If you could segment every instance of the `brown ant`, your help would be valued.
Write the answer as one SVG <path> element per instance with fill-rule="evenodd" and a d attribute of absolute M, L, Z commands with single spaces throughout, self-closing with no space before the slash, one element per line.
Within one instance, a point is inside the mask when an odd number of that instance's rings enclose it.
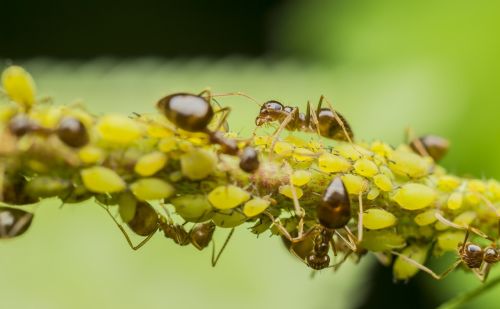
<path fill-rule="evenodd" d="M 6 239 L 16 237 L 21 235 L 27 231 L 31 224 L 33 216 L 33 214 L 29 212 L 23 210 L 6 207 L 0 207 L 0 239 Z"/>
<path fill-rule="evenodd" d="M 500 261 L 500 252 L 496 247 L 495 243 L 484 248 L 476 244 L 467 241 L 469 236 L 470 229 L 467 229 L 463 243 L 459 244 L 457 251 L 458 256 L 457 261 L 452 264 L 446 271 L 439 275 L 430 269 L 414 260 L 393 250 L 392 253 L 402 258 L 407 262 L 427 273 L 438 281 L 444 278 L 462 263 L 468 268 L 483 282 L 486 280 L 490 270 L 491 265 Z"/>
<path fill-rule="evenodd" d="M 135 233 L 141 236 L 148 236 L 138 244 L 134 245 L 124 228 L 114 217 L 107 206 L 97 201 L 101 207 L 103 207 L 118 227 L 126 239 L 129 245 L 133 250 L 137 250 L 147 243 L 158 230 L 163 231 L 165 237 L 172 239 L 175 243 L 181 246 L 185 246 L 191 244 L 199 250 L 204 250 L 212 241 L 212 258 L 211 260 L 212 266 L 216 266 L 218 261 L 234 232 L 234 227 L 229 233 L 223 245 L 216 256 L 215 251 L 215 243 L 213 239 L 213 235 L 215 230 L 215 226 L 214 222 L 197 223 L 188 231 L 185 230 L 184 226 L 174 223 L 165 207 L 164 209 L 168 217 L 160 215 L 149 203 L 139 201 L 137 202 L 135 215 L 131 221 L 127 223 L 130 229 Z"/>
<path fill-rule="evenodd" d="M 209 90 L 203 90 L 200 94 L 180 93 L 175 93 L 167 96 L 161 99 L 157 102 L 157 107 L 164 116 L 171 122 L 178 127 L 186 131 L 193 132 L 201 132 L 207 134 L 211 143 L 220 145 L 222 153 L 232 155 L 239 155 L 241 162 L 240 166 L 242 170 L 250 173 L 255 171 L 258 167 L 258 159 L 256 150 L 247 146 L 244 151 L 240 151 L 237 140 L 233 139 L 225 138 L 223 132 L 219 130 L 225 123 L 230 111 L 229 107 L 220 108 L 215 113 L 210 103 L 215 96 L 239 95 L 249 97 L 241 93 L 233 93 L 213 95 Z M 215 114 L 223 111 L 224 115 L 221 118 L 219 123 L 214 130 L 209 129 L 208 126 L 212 120 Z"/>
<path fill-rule="evenodd" d="M 47 136 L 51 134 L 56 134 L 61 141 L 69 147 L 78 148 L 85 146 L 89 141 L 89 136 L 85 127 L 81 121 L 73 117 L 66 116 L 61 119 L 57 128 L 55 129 L 46 128 L 40 125 L 34 120 L 25 115 L 19 114 L 10 119 L 8 126 L 9 131 L 14 135 L 18 137 L 21 137 L 29 133 L 35 133 L 43 136 Z"/>
<path fill-rule="evenodd" d="M 311 113 L 311 109 L 310 102 L 307 103 L 307 107 L 306 114 L 300 113 L 298 107 L 285 106 L 281 103 L 274 100 L 268 101 L 262 105 L 259 114 L 256 118 L 255 123 L 257 126 L 276 121 L 282 124 L 279 130 L 284 128 L 291 131 L 316 132 L 321 136 L 331 139 L 342 141 L 347 141 L 351 142 L 353 138 L 353 133 L 349 124 L 343 116 L 332 108 L 322 108 L 323 101 L 326 101 L 325 97 L 322 95 L 319 100 L 316 112 Z M 276 136 L 279 132 L 277 130 Z"/>
<path fill-rule="evenodd" d="M 349 196 L 346 188 L 340 176 L 336 176 L 330 183 L 323 194 L 321 200 L 316 209 L 319 224 L 310 228 L 307 232 L 303 233 L 303 210 L 299 207 L 302 212 L 295 211 L 299 214 L 298 237 L 292 237 L 285 227 L 269 213 L 265 212 L 271 219 L 290 245 L 289 248 L 293 249 L 295 244 L 299 244 L 305 241 L 309 241 L 312 234 L 316 233 L 313 248 L 305 258 L 305 263 L 310 267 L 316 270 L 323 269 L 329 267 L 330 261 L 329 253 L 330 243 L 335 256 L 336 250 L 333 238 L 334 234 L 341 238 L 354 253 L 359 251 L 351 231 L 346 227 L 351 218 L 351 206 Z M 349 240 L 345 239 L 337 230 L 344 229 Z M 291 186 L 294 197 L 294 203 L 297 209 L 298 201 L 294 192 L 293 186 Z M 358 236 L 358 244 L 361 236 Z M 362 211 L 360 211 L 360 221 Z"/>
<path fill-rule="evenodd" d="M 413 151 L 423 156 L 430 156 L 436 162 L 442 159 L 446 154 L 449 148 L 450 144 L 448 140 L 442 137 L 435 135 L 425 135 L 418 138 L 413 139 L 409 144 Z"/>

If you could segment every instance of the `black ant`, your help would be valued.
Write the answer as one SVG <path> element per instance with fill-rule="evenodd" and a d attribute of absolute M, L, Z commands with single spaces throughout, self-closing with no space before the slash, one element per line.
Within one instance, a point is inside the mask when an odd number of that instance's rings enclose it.
<path fill-rule="evenodd" d="M 163 216 L 156 211 L 149 203 L 138 201 L 136 205 L 136 210 L 133 219 L 127 223 L 130 229 L 135 233 L 141 236 L 148 236 L 138 244 L 134 245 L 123 227 L 110 212 L 107 206 L 98 201 L 99 205 L 105 209 L 118 227 L 126 239 L 128 244 L 133 250 L 137 250 L 147 243 L 158 230 L 163 231 L 165 237 L 172 239 L 175 243 L 181 246 L 185 246 L 191 244 L 200 251 L 208 246 L 211 241 L 213 243 L 211 264 L 215 267 L 221 255 L 234 232 L 234 227 L 229 233 L 223 245 L 216 256 L 215 253 L 215 243 L 213 239 L 213 235 L 215 230 L 215 226 L 214 222 L 197 223 L 188 231 L 185 230 L 184 226 L 174 223 L 165 207 L 167 217 Z"/>
<path fill-rule="evenodd" d="M 178 127 L 186 131 L 193 132 L 201 132 L 207 134 L 211 143 L 220 145 L 222 153 L 232 155 L 239 155 L 241 163 L 240 166 L 242 170 L 252 174 L 258 167 L 258 158 L 256 150 L 250 147 L 246 147 L 244 151 L 240 151 L 237 140 L 225 138 L 223 132 L 219 130 L 225 123 L 230 111 L 229 107 L 220 108 L 215 113 L 210 103 L 214 96 L 238 95 L 247 96 L 241 93 L 233 93 L 213 95 L 209 90 L 203 90 L 200 94 L 180 93 L 175 93 L 167 96 L 161 99 L 157 102 L 157 107 L 164 116 L 171 122 Z M 223 111 L 224 115 L 221 118 L 219 123 L 214 130 L 209 129 L 208 126 L 212 120 L 215 114 Z"/>
<path fill-rule="evenodd" d="M 445 156 L 448 151 L 450 144 L 448 140 L 442 137 L 434 135 L 427 135 L 417 138 L 413 139 L 409 144 L 413 151 L 423 156 L 430 156 L 436 163 L 440 160 Z"/>
<path fill-rule="evenodd" d="M 19 114 L 10 119 L 8 126 L 10 132 L 17 137 L 21 137 L 29 133 L 34 133 L 45 136 L 52 134 L 56 134 L 61 141 L 68 146 L 75 148 L 79 148 L 85 146 L 89 141 L 89 135 L 85 127 L 81 121 L 73 117 L 66 116 L 61 119 L 57 128 L 55 129 L 46 128 L 40 125 L 34 120 L 25 115 Z"/>
<path fill-rule="evenodd" d="M 282 124 L 276 135 L 284 128 L 291 131 L 316 132 L 321 136 L 331 139 L 342 141 L 347 141 L 351 142 L 354 136 L 351 128 L 349 124 L 343 116 L 332 108 L 322 108 L 322 103 L 326 100 L 324 96 L 321 96 L 315 113 L 311 113 L 311 107 L 308 101 L 306 114 L 300 113 L 298 107 L 285 106 L 280 102 L 273 100 L 267 102 L 262 105 L 259 114 L 256 118 L 255 123 L 258 127 L 267 123 L 276 121 Z"/>
<path fill-rule="evenodd" d="M 290 244 L 290 248 L 293 249 L 294 245 L 306 241 L 310 240 L 312 234 L 317 233 L 314 239 L 313 249 L 305 257 L 305 261 L 308 266 L 316 270 L 323 269 L 329 267 L 330 259 L 328 253 L 331 244 L 336 256 L 336 250 L 333 238 L 335 234 L 344 241 L 353 252 L 359 252 L 351 231 L 346 227 L 351 218 L 351 206 L 349 196 L 346 188 L 340 176 L 336 176 L 330 183 L 324 192 L 320 202 L 317 206 L 316 211 L 319 224 L 310 228 L 307 232 L 303 233 L 303 212 L 299 214 L 298 237 L 292 237 L 288 231 L 269 212 L 264 213 L 268 215 L 277 227 Z M 349 240 L 345 239 L 341 234 L 336 231 L 339 229 L 344 229 L 348 236 Z M 294 203 L 299 203 L 294 197 Z M 358 235 L 358 244 L 360 240 Z M 361 214 L 359 219 L 361 222 Z"/>
<path fill-rule="evenodd" d="M 29 212 L 23 210 L 6 207 L 0 207 L 0 239 L 6 239 L 16 237 L 21 235 L 25 233 L 30 226 L 33 218 L 33 214 Z"/>

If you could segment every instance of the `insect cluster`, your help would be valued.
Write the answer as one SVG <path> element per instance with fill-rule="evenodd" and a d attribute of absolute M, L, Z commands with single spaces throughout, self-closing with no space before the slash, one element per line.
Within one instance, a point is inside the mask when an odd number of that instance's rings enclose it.
<path fill-rule="evenodd" d="M 358 261 L 367 254 L 375 254 L 385 265 L 393 265 L 395 279 L 406 281 L 422 269 L 437 278 L 442 278 L 423 265 L 430 255 L 438 256 L 448 251 L 456 252 L 458 259 L 452 268 L 462 265 L 472 270 L 483 280 L 487 277 L 489 266 L 497 262 L 500 255 L 495 246 L 498 235 L 498 204 L 500 200 L 500 183 L 495 180 L 471 179 L 453 176 L 436 163 L 448 150 L 448 141 L 436 136 L 422 136 L 395 147 L 379 141 L 363 142 L 355 140 L 351 125 L 322 96 L 314 112 L 308 102 L 306 114 L 274 100 L 263 103 L 257 113 L 255 134 L 247 139 L 228 131 L 226 122 L 230 109 L 214 104 L 216 95 L 207 90 L 198 94 L 174 93 L 157 101 L 158 113 L 126 116 L 117 114 L 95 116 L 78 105 L 56 105 L 38 100 L 33 79 L 24 69 L 12 65 L 2 73 L 3 101 L 0 111 L 0 238 L 16 237 L 26 232 L 34 219 L 31 211 L 42 198 L 56 198 L 66 205 L 92 199 L 108 213 L 133 249 L 139 249 L 158 232 L 181 246 L 191 245 L 200 251 L 211 245 L 214 233 L 228 228 L 226 241 L 211 259 L 214 266 L 236 229 L 241 226 L 255 234 L 270 233 L 279 237 L 292 255 L 314 270 L 329 268 L 335 270 L 348 260 Z M 275 124 L 276 130 L 271 135 L 259 127 Z M 309 132 L 307 139 L 300 138 L 289 131 Z M 131 232 L 143 238 L 137 245 L 129 236 Z M 481 239 L 488 244 L 484 250 L 480 245 Z"/>

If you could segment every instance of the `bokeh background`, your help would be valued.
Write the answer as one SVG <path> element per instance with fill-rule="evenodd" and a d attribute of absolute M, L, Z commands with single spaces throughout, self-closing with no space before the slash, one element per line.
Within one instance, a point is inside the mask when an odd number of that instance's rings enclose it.
<path fill-rule="evenodd" d="M 0 65 L 19 64 L 32 71 L 42 95 L 51 95 L 58 104 L 83 100 L 90 110 L 102 113 L 111 111 L 124 113 L 153 111 L 154 102 L 165 94 L 181 90 L 195 92 L 209 86 L 217 92 L 243 91 L 261 100 L 273 98 L 301 107 L 325 94 L 350 121 L 359 140 L 381 139 L 395 144 L 403 141 L 405 128 L 411 126 L 418 134 L 433 133 L 450 138 L 453 148 L 442 164 L 451 172 L 482 178 L 500 178 L 500 120 L 500 2 L 484 0 L 472 1 L 451 0 L 414 2 L 385 0 L 373 1 L 169 1 L 16 1 L 2 2 L 0 22 Z M 91 202 L 61 207 L 54 199 L 40 204 L 31 231 L 21 238 L 0 243 L 0 308 L 227 308 L 409 308 L 432 307 L 457 294 L 480 285 L 472 275 L 459 271 L 439 283 L 420 273 L 408 284 L 392 282 L 390 269 L 379 266 L 372 257 L 367 257 L 359 264 L 348 263 L 336 273 L 324 271 L 311 279 L 309 270 L 290 256 L 277 239 L 257 239 L 243 229 L 238 230 L 216 268 L 210 268 L 210 251 L 200 252 L 191 247 L 179 248 L 159 234 L 139 252 L 130 251 L 122 236 L 101 208 Z M 233 108 L 230 121 L 231 128 L 244 134 L 251 130 L 258 107 L 243 98 L 226 98 L 220 102 Z M 494 306 L 500 294 L 500 286 L 469 305 L 474 308 Z M 432 263 L 433 268 L 442 269 L 453 259 L 452 255 Z M 216 237 L 220 245 L 227 231 L 219 230 Z"/>

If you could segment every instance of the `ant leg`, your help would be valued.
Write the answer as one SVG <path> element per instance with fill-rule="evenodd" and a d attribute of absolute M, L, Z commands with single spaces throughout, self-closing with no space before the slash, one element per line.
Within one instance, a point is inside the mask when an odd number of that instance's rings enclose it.
<path fill-rule="evenodd" d="M 294 115 L 296 114 L 298 110 L 297 107 L 294 107 L 292 111 L 292 112 L 289 113 L 280 125 L 280 126 L 273 134 L 273 139 L 270 148 L 269 153 L 270 151 L 270 157 L 272 158 L 274 147 L 277 141 L 280 134 L 293 119 Z"/>
<path fill-rule="evenodd" d="M 335 234 L 348 246 L 350 250 L 355 251 L 357 251 L 357 247 L 352 240 L 351 235 L 350 237 L 349 233 L 353 236 L 349 229 L 344 228 L 347 233 L 349 240 L 348 240 L 341 234 L 336 230 L 335 229 Z"/>
<path fill-rule="evenodd" d="M 412 129 L 410 128 L 412 127 L 407 127 L 405 131 L 405 140 L 406 144 L 413 144 L 417 153 L 421 156 L 426 157 L 426 156 L 430 156 L 428 152 L 423 144 L 420 140 L 419 138 L 414 138 L 414 134 Z"/>
<path fill-rule="evenodd" d="M 439 275 L 427 267 L 407 256 L 401 254 L 395 251 L 391 251 L 392 254 L 400 257 L 405 261 L 421 270 L 425 272 L 437 280 L 440 280 L 444 278 L 455 269 L 463 262 L 459 259 L 452 264 L 449 268 Z"/>
<path fill-rule="evenodd" d="M 324 95 L 321 95 L 318 105 L 316 114 L 318 115 L 321 109 L 322 103 L 324 101 L 327 103 L 334 116 L 334 117 L 337 122 L 341 127 L 345 136 L 346 137 L 348 142 L 352 144 L 353 143 L 349 133 L 342 119 L 343 117 L 338 114 L 333 108 L 331 104 L 326 98 Z"/>
<path fill-rule="evenodd" d="M 467 235 L 469 231 L 470 231 L 479 236 L 485 239 L 487 239 L 494 242 L 494 238 L 491 237 L 484 233 L 478 229 L 471 226 L 466 227 L 452 222 L 445 218 L 444 217 L 441 212 L 437 211 L 435 214 L 436 219 L 445 225 L 458 229 L 465 230 L 467 230 Z"/>
<path fill-rule="evenodd" d="M 336 272 L 340 267 L 340 266 L 346 262 L 348 258 L 354 251 L 350 251 L 344 255 L 341 261 L 332 265 L 328 266 L 328 268 L 333 268 L 333 271 Z"/>
<path fill-rule="evenodd" d="M 4 162 L 0 162 L 0 201 L 3 201 L 3 190 L 4 186 L 5 172 L 5 164 Z"/>
<path fill-rule="evenodd" d="M 222 253 L 226 247 L 233 234 L 234 234 L 235 228 L 232 228 L 225 241 L 223 245 L 216 256 L 215 255 L 215 242 L 216 241 L 212 240 L 213 247 L 212 245 L 212 267 L 215 267 Z"/>
<path fill-rule="evenodd" d="M 301 237 L 293 237 L 280 222 L 279 218 L 274 218 L 274 216 L 267 211 L 264 211 L 263 214 L 264 214 L 270 218 L 274 226 L 279 230 L 280 234 L 293 244 L 303 241 L 306 238 L 312 233 L 316 231 L 317 227 L 318 226 L 314 226 L 307 231 L 307 232 L 303 233 Z"/>
<path fill-rule="evenodd" d="M 305 213 L 304 209 L 300 206 L 300 203 L 297 197 L 297 195 L 295 187 L 292 183 L 291 180 L 291 173 L 289 176 L 289 183 L 292 194 L 295 214 L 299 219 L 298 225 L 297 230 L 298 228 L 298 238 L 301 238 L 303 234 L 304 222 Z M 288 165 L 289 166 L 287 162 L 286 165 Z"/>
<path fill-rule="evenodd" d="M 108 214 L 112 219 L 120 230 L 121 231 L 130 247 L 134 250 L 138 250 L 150 240 L 156 231 L 157 231 L 158 227 L 152 232 L 143 240 L 138 244 L 134 246 L 129 236 L 123 227 L 114 217 L 111 213 L 108 208 L 100 203 L 98 203 Z"/>
<path fill-rule="evenodd" d="M 217 126 L 214 131 L 219 131 L 221 127 L 227 128 L 226 129 L 227 132 L 229 128 L 229 127 L 227 123 L 227 118 L 229 115 L 231 111 L 231 108 L 229 107 L 223 107 L 219 109 L 213 114 L 221 113 L 225 113 L 224 114 L 219 121 L 218 125 Z"/>

